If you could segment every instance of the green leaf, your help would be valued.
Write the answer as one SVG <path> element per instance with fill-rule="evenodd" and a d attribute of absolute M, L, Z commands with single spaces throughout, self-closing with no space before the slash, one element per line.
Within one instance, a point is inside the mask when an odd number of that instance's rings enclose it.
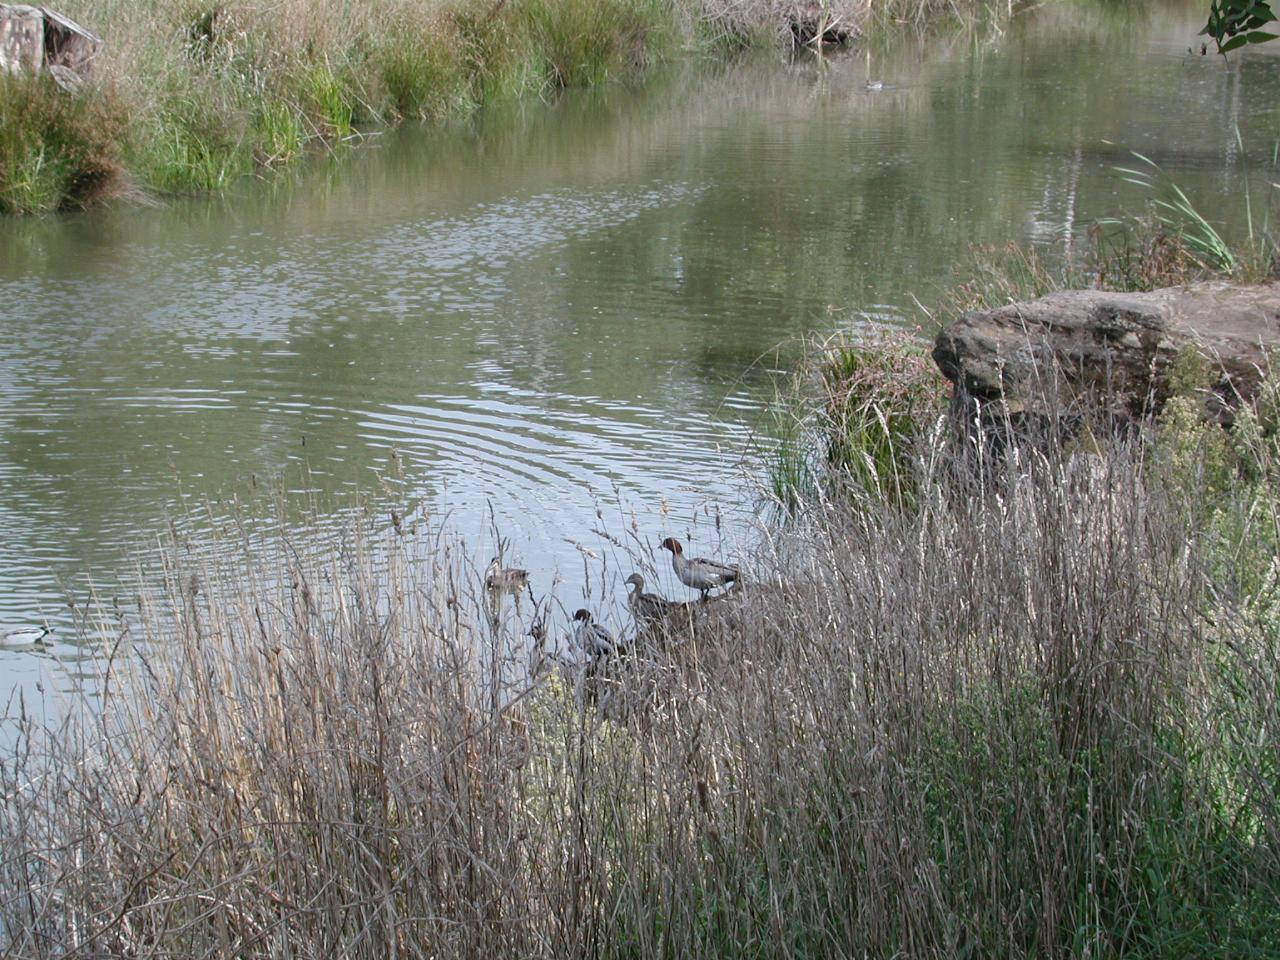
<path fill-rule="evenodd" d="M 1219 52 L 1224 54 L 1230 51 L 1245 45 L 1249 41 L 1243 36 L 1236 36 L 1224 43 L 1220 44 L 1219 48 Z"/>
<path fill-rule="evenodd" d="M 1247 34 L 1247 39 L 1248 43 L 1253 44 L 1261 43 L 1276 39 L 1278 35 L 1260 31 L 1257 31 Z"/>

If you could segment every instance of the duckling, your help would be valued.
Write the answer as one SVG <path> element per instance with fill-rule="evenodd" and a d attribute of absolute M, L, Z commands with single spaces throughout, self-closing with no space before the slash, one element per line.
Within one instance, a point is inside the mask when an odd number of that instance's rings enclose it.
<path fill-rule="evenodd" d="M 679 580 L 686 585 L 701 592 L 701 600 L 706 601 L 708 591 L 716 587 L 734 583 L 739 579 L 740 572 L 737 566 L 702 558 L 686 559 L 683 555 L 683 547 L 678 539 L 668 538 L 661 542 L 661 547 L 671 551 L 673 568 Z"/>
<path fill-rule="evenodd" d="M 505 568 L 501 567 L 499 558 L 495 556 L 486 570 L 485 577 L 485 585 L 488 590 L 498 593 L 519 593 L 528 587 L 528 570 L 510 567 Z"/>
<path fill-rule="evenodd" d="M 602 658 L 606 658 L 623 652 L 623 648 L 611 632 L 601 624 L 594 623 L 592 613 L 586 609 L 578 609 L 572 619 L 578 624 L 575 630 L 575 640 L 593 661 Z"/>
<path fill-rule="evenodd" d="M 641 574 L 637 572 L 630 575 L 624 582 L 635 587 L 628 595 L 627 602 L 636 623 L 661 621 L 668 616 L 676 605 L 657 594 L 644 592 L 644 580 Z"/>
<path fill-rule="evenodd" d="M 23 628 L 7 632 L 0 636 L 0 648 L 16 648 L 43 645 L 44 639 L 53 632 L 46 626 L 42 628 Z"/>

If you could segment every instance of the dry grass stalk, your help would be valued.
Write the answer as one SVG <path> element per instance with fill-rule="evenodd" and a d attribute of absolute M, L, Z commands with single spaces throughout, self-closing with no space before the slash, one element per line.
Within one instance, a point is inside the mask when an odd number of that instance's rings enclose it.
<path fill-rule="evenodd" d="M 1141 451 L 1118 441 L 1101 457 L 1053 447 L 1006 452 L 975 485 L 971 458 L 932 456 L 911 508 L 857 509 L 830 495 L 763 540 L 746 586 L 667 652 L 651 647 L 590 674 L 526 672 L 524 641 L 489 616 L 479 572 L 444 543 L 422 557 L 393 534 L 384 544 L 353 531 L 333 554 L 297 551 L 282 537 L 216 561 L 174 549 L 159 591 L 119 620 L 102 620 L 104 645 L 120 648 L 103 708 L 48 732 L 25 720 L 0 774 L 0 922 L 10 955 L 600 956 L 1107 955 L 1158 952 L 1176 941 L 1259 946 L 1274 940 L 1280 822 L 1274 773 L 1279 606 L 1256 588 L 1232 596 L 1224 565 L 1253 562 L 1215 546 L 1227 500 L 1207 525 L 1201 489 L 1153 482 Z"/>

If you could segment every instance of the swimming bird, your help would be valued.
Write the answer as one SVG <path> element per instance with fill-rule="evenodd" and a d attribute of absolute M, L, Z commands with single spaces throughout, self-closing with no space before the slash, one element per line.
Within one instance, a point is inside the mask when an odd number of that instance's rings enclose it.
<path fill-rule="evenodd" d="M 644 580 L 641 574 L 637 572 L 630 575 L 624 582 L 635 587 L 628 595 L 627 603 L 636 622 L 652 622 L 664 620 L 676 605 L 657 594 L 644 592 Z"/>
<path fill-rule="evenodd" d="M 42 628 L 23 628 L 5 633 L 0 636 L 0 647 L 21 647 L 38 645 L 42 644 L 45 637 L 49 636 L 53 632 L 46 626 Z"/>
<path fill-rule="evenodd" d="M 578 624 L 575 630 L 575 638 L 580 647 L 594 660 L 612 656 L 622 652 L 622 648 L 612 633 L 601 624 L 594 623 L 592 615 L 588 609 L 580 609 L 575 612 L 573 619 Z"/>
<path fill-rule="evenodd" d="M 667 537 L 660 546 L 671 551 L 673 568 L 679 580 L 687 586 L 700 591 L 701 599 L 706 601 L 708 590 L 736 582 L 740 574 L 737 566 L 703 558 L 686 559 L 683 555 L 683 549 L 679 540 Z"/>
<path fill-rule="evenodd" d="M 520 568 L 501 567 L 499 558 L 495 556 L 486 570 L 485 577 L 485 585 L 488 590 L 495 592 L 518 593 L 528 587 L 528 571 Z"/>
<path fill-rule="evenodd" d="M 868 91 L 878 91 L 883 89 L 883 81 L 876 79 L 868 79 L 865 83 L 865 89 Z"/>

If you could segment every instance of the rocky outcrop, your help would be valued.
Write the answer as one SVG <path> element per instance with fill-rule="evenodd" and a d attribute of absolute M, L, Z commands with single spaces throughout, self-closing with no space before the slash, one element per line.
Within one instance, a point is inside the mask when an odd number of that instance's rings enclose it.
<path fill-rule="evenodd" d="M 102 45 L 102 40 L 65 16 L 47 8 L 23 5 L 0 4 L 0 72 L 48 73 L 64 88 L 75 88 L 90 76 L 93 62 Z"/>
<path fill-rule="evenodd" d="M 1036 300 L 970 313 L 938 333 L 932 356 L 943 374 L 956 385 L 956 398 L 1014 416 L 1056 416 L 1065 404 L 1083 398 L 1118 417 L 1147 417 L 1167 399 L 1170 370 L 1183 349 L 1193 346 L 1210 361 L 1216 379 L 1205 399 L 1209 414 L 1229 423 L 1236 404 L 1255 395 L 1269 352 L 1280 356 L 1280 285 L 1242 286 L 1213 282 L 1141 293 L 1114 293 L 1092 290 L 1064 290 Z"/>

